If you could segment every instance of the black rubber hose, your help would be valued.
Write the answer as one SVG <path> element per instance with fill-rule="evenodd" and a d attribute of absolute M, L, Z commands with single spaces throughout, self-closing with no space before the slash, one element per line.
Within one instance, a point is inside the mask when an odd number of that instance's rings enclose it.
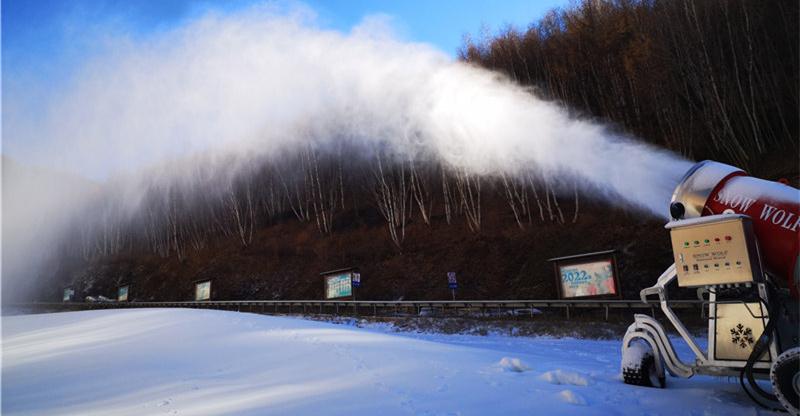
<path fill-rule="evenodd" d="M 740 384 L 749 397 L 760 406 L 773 411 L 786 411 L 781 407 L 775 407 L 766 405 L 756 398 L 747 387 L 744 382 L 745 375 L 747 377 L 748 383 L 754 392 L 766 399 L 773 402 L 777 402 L 777 398 L 775 395 L 763 390 L 757 383 L 753 375 L 753 366 L 760 356 L 764 353 L 771 343 L 782 308 L 782 304 L 776 290 L 771 290 L 769 294 L 772 302 L 768 303 L 761 300 L 767 307 L 769 321 L 767 325 L 757 341 L 745 365 L 740 372 Z M 768 290 L 772 289 L 769 285 Z"/>

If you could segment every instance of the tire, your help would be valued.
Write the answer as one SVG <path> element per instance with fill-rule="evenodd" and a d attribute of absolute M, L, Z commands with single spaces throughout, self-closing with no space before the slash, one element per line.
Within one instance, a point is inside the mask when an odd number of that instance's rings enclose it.
<path fill-rule="evenodd" d="M 786 351 L 780 355 L 772 366 L 770 372 L 770 378 L 775 396 L 784 408 L 792 415 L 796 415 L 800 414 L 800 405 L 797 403 L 800 402 L 800 346 Z"/>
<path fill-rule="evenodd" d="M 626 360 L 622 368 L 623 381 L 627 384 L 639 386 L 664 388 L 666 384 L 665 377 L 659 377 L 657 372 L 655 356 L 652 350 L 649 346 L 645 347 L 649 350 L 641 356 L 641 359 L 633 362 Z"/>

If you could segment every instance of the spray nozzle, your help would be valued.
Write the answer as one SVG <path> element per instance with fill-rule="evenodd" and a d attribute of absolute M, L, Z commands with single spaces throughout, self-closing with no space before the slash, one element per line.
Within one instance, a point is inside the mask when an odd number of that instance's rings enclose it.
<path fill-rule="evenodd" d="M 682 219 L 685 213 L 685 208 L 683 204 L 679 202 L 674 202 L 670 204 L 670 214 L 673 219 L 678 220 Z"/>

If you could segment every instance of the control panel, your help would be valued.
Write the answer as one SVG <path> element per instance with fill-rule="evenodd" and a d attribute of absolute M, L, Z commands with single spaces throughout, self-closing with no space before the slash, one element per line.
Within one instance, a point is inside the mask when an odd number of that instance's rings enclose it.
<path fill-rule="evenodd" d="M 761 268 L 750 218 L 743 215 L 732 215 L 725 214 L 680 221 L 673 221 L 666 226 L 670 231 L 679 287 L 693 287 L 723 285 L 748 284 L 758 280 L 761 275 Z"/>

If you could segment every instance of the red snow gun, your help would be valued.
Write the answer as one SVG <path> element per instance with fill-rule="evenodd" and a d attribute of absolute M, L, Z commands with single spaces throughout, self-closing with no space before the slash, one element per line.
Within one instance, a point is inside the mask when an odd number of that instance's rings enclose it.
<path fill-rule="evenodd" d="M 697 374 L 738 377 L 745 392 L 755 401 L 765 407 L 785 410 L 798 415 L 800 388 L 800 355 L 798 297 L 800 288 L 800 191 L 785 184 L 751 177 L 738 168 L 712 161 L 703 161 L 693 166 L 685 175 L 673 193 L 670 209 L 672 220 L 665 226 L 670 232 L 674 262 L 659 278 L 655 286 L 641 290 L 642 301 L 648 302 L 650 296 L 657 295 L 663 312 L 696 356 L 694 363 L 684 363 L 677 355 L 662 325 L 650 316 L 638 314 L 624 337 L 622 368 L 624 381 L 628 384 L 665 387 L 665 367 L 672 376 L 687 377 Z M 697 289 L 698 300 L 708 311 L 708 348 L 703 352 L 671 309 L 667 289 L 674 282 L 680 287 Z M 758 378 L 771 380 L 772 392 L 765 391 L 755 382 Z"/>

